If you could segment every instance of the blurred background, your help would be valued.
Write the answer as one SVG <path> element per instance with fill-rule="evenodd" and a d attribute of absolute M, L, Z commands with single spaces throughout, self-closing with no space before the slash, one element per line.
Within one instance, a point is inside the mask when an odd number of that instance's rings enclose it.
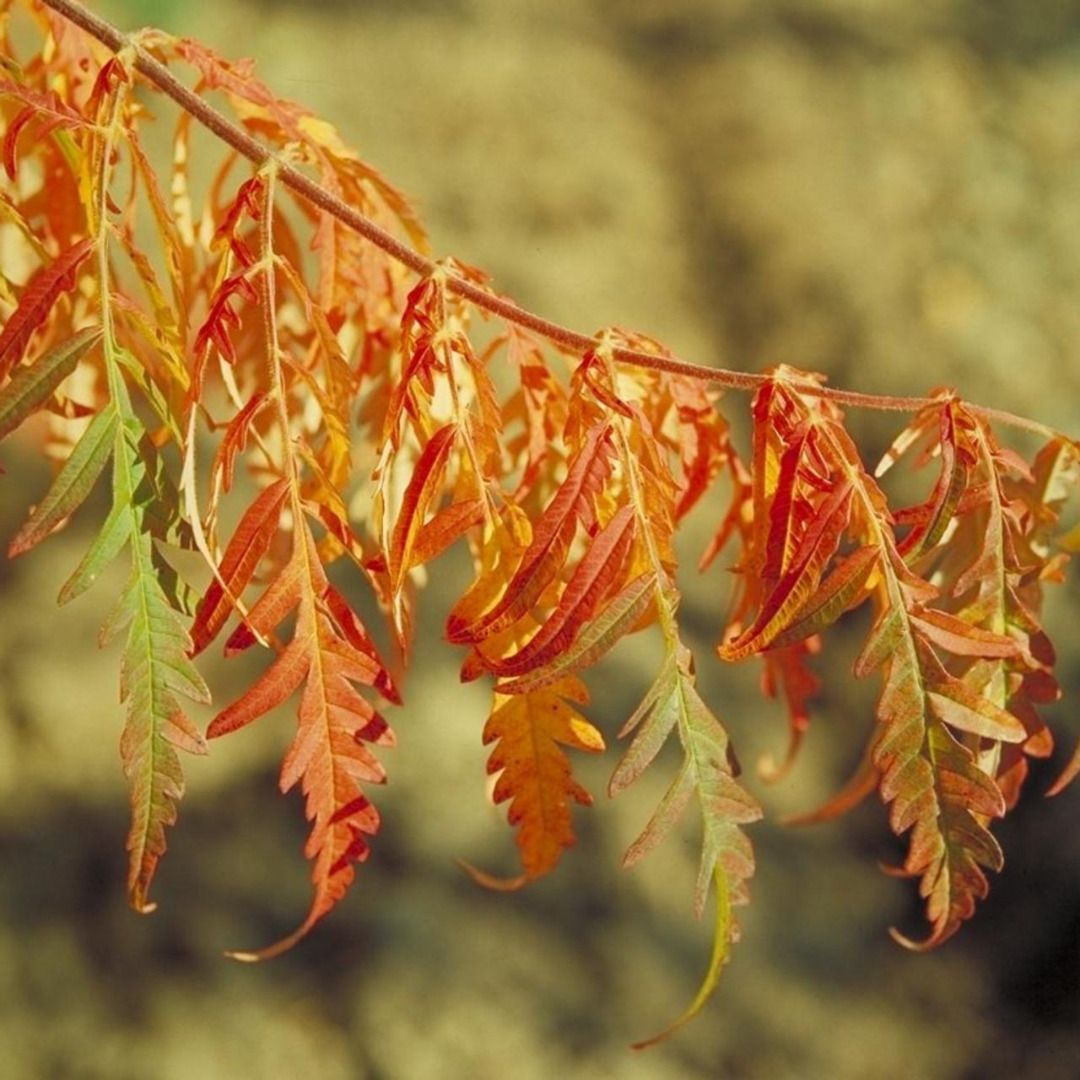
<path fill-rule="evenodd" d="M 848 673 L 863 622 L 838 631 L 821 665 L 828 678 L 803 757 L 782 785 L 761 784 L 754 763 L 785 743 L 782 709 L 757 697 L 753 666 L 722 670 L 710 658 L 730 594 L 723 566 L 698 580 L 692 571 L 718 511 L 714 503 L 694 514 L 685 539 L 685 610 L 706 697 L 726 720 L 768 820 L 754 830 L 759 866 L 741 943 L 707 1012 L 676 1039 L 642 1056 L 626 1045 L 659 1029 L 689 1001 L 708 956 L 707 931 L 689 913 L 696 839 L 690 829 L 629 874 L 618 863 L 664 788 L 661 772 L 612 804 L 602 795 L 615 757 L 574 763 L 598 804 L 575 815 L 581 838 L 556 875 L 515 896 L 480 892 L 452 862 L 458 856 L 500 872 L 514 867 L 511 833 L 488 799 L 480 734 L 488 692 L 457 684 L 458 657 L 439 637 L 454 582 L 432 589 L 392 753 L 384 754 L 392 782 L 377 794 L 385 826 L 348 899 L 293 953 L 261 967 L 232 964 L 220 950 L 260 946 L 291 929 L 308 906 L 301 801 L 276 795 L 277 764 L 294 725 L 292 707 L 186 763 L 189 790 L 154 890 L 161 908 L 143 919 L 124 903 L 126 794 L 118 759 L 117 650 L 94 647 L 117 577 L 59 613 L 50 602 L 90 536 L 84 519 L 27 560 L 0 563 L 0 1072 L 5 1080 L 554 1078 L 1074 1079 L 1080 1068 L 1080 792 L 1040 799 L 1061 761 L 1036 769 L 1025 801 L 998 832 L 1008 863 L 974 922 L 938 953 L 915 957 L 889 942 L 887 927 L 920 928 L 916 887 L 878 872 L 902 853 L 874 800 L 840 822 L 796 832 L 775 825 L 778 815 L 818 804 L 846 778 L 871 730 L 874 687 L 854 684 Z M 102 0 L 93 7 L 128 30 L 147 23 L 199 38 L 229 56 L 251 55 L 276 91 L 312 106 L 418 204 L 438 251 L 483 267 L 520 302 L 586 332 L 614 323 L 656 335 L 685 359 L 755 370 L 780 361 L 824 371 L 836 385 L 910 395 L 945 382 L 970 397 L 1077 432 L 1080 416 L 1080 1 L 1064 0 L 579 0 L 573 3 L 497 0 Z M 648 639 L 624 643 L 591 678 L 594 718 L 610 741 L 648 684 L 656 653 Z M 1078 736 L 1077 576 L 1047 611 L 1068 698 L 1049 713 L 1066 756 Z M 47 483 L 46 469 L 6 446 L 0 534 L 4 546 Z M 871 461 L 896 432 L 890 418 L 852 417 Z M 211 667 L 209 678 L 224 701 L 244 675 Z M 746 399 L 729 398 L 728 415 L 745 415 Z"/>

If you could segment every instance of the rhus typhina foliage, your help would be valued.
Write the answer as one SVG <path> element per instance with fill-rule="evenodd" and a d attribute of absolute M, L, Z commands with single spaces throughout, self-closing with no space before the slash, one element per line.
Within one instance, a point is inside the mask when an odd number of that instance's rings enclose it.
<path fill-rule="evenodd" d="M 676 828 L 694 830 L 702 845 L 694 908 L 715 902 L 715 945 L 702 988 L 677 1025 L 700 1011 L 726 962 L 755 862 L 746 829 L 762 812 L 739 775 L 726 728 L 696 688 L 695 663 L 680 631 L 674 536 L 687 513 L 705 499 L 720 522 L 704 562 L 723 550 L 736 575 L 736 599 L 717 651 L 726 662 L 761 657 L 765 692 L 786 700 L 790 750 L 771 778 L 787 771 L 807 728 L 821 634 L 851 609 L 867 604 L 873 616 L 853 674 L 880 683 L 876 730 L 859 772 L 834 800 L 802 820 L 828 819 L 876 789 L 909 848 L 899 874 L 917 879 L 930 928 L 915 949 L 941 944 L 971 915 L 1004 859 L 991 827 L 1017 801 L 1031 758 L 1050 755 L 1053 740 L 1037 709 L 1058 698 L 1053 649 L 1040 623 L 1044 586 L 1059 581 L 1078 534 L 1061 519 L 1078 488 L 1078 444 L 1038 424 L 966 403 L 946 389 L 921 398 L 879 398 L 828 388 L 822 376 L 785 367 L 754 375 L 682 364 L 649 338 L 616 329 L 585 337 L 524 311 L 495 291 L 483 273 L 450 258 L 434 262 L 410 204 L 321 119 L 264 86 L 248 61 L 230 62 L 198 43 L 149 29 L 127 38 L 70 0 L 2 4 L 2 111 L 0 436 L 24 426 L 55 461 L 56 473 L 8 547 L 18 556 L 63 526 L 105 474 L 113 496 L 94 541 L 59 593 L 62 604 L 88 589 L 108 564 L 123 559 L 129 576 L 101 637 L 124 634 L 120 687 L 127 714 L 119 745 L 131 796 L 129 899 L 143 912 L 184 787 L 182 757 L 296 699 L 297 727 L 280 772 L 282 791 L 300 786 L 310 827 L 312 904 L 295 932 L 243 960 L 270 956 L 295 943 L 344 897 L 380 826 L 374 796 L 395 738 L 383 711 L 398 702 L 424 567 L 456 544 L 472 558 L 473 580 L 446 616 L 446 638 L 462 649 L 462 679 L 487 678 L 494 692 L 489 716 L 474 718 L 520 851 L 521 873 L 507 880 L 467 865 L 480 884 L 512 890 L 553 870 L 574 840 L 573 806 L 592 802 L 572 771 L 576 751 L 605 751 L 581 676 L 625 636 L 647 630 L 661 643 L 640 704 L 617 732 L 624 744 L 608 793 L 627 789 L 671 742 L 682 755 L 669 787 L 623 861 L 632 866 Z M 257 647 L 268 653 L 263 673 L 201 731 L 190 710 L 211 700 L 196 661 L 222 635 L 226 656 Z M 868 470 L 843 423 L 850 405 L 911 417 L 876 470 Z M 386 658 L 327 570 L 338 561 L 373 594 L 396 655 Z M 751 449 L 740 455 L 717 407 L 721 389 L 753 392 Z M 880 476 L 920 468 L 926 501 L 890 508 Z M 194 597 L 168 555 L 179 547 L 202 554 L 210 584 Z M 152 156 L 143 141 L 152 110 L 173 133 L 167 154 Z M 1019 428 L 1028 458 L 1001 442 Z M 1076 757 L 1054 789 L 1080 770 Z"/>

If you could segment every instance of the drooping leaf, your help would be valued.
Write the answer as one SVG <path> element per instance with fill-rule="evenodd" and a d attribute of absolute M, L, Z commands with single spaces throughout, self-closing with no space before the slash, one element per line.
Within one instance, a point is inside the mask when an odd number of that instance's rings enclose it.
<path fill-rule="evenodd" d="M 862 596 L 869 580 L 876 569 L 881 553 L 871 546 L 864 546 L 840 561 L 833 570 L 796 610 L 796 614 L 779 633 L 768 639 L 767 649 L 778 649 L 794 645 L 830 626 Z"/>
<path fill-rule="evenodd" d="M 366 744 L 394 746 L 393 734 L 384 719 L 353 685 L 375 687 L 392 701 L 398 695 L 360 622 L 325 577 L 310 530 L 301 518 L 290 564 L 248 614 L 243 625 L 269 638 L 283 618 L 295 609 L 296 624 L 292 639 L 255 684 L 211 722 L 206 736 L 213 739 L 243 727 L 282 703 L 302 686 L 297 733 L 282 765 L 280 787 L 285 793 L 299 782 L 305 797 L 305 813 L 313 826 L 304 852 L 313 863 L 314 896 L 307 916 L 294 932 L 260 952 L 232 952 L 236 959 L 255 960 L 272 957 L 296 944 L 345 894 L 355 877 L 354 863 L 364 861 L 369 853 L 369 838 L 378 831 L 380 816 L 365 794 L 364 785 L 385 782 L 384 769 Z"/>
<path fill-rule="evenodd" d="M 242 518 L 223 557 L 219 573 L 210 584 L 199 605 L 191 632 L 192 656 L 202 652 L 215 638 L 227 621 L 269 547 L 278 526 L 282 506 L 288 492 L 288 483 L 279 479 L 262 491 Z"/>
<path fill-rule="evenodd" d="M 984 869 L 1001 869 L 1000 849 L 984 824 L 986 818 L 1003 814 L 1006 806 L 996 785 L 979 767 L 970 751 L 949 733 L 946 722 L 961 731 L 1010 742 L 1023 741 L 1026 731 L 1017 719 L 947 674 L 911 616 L 915 605 L 896 573 L 901 558 L 896 551 L 882 565 L 885 570 L 881 612 L 855 668 L 860 676 L 879 666 L 884 670 L 884 684 L 878 708 L 880 731 L 873 748 L 873 760 L 880 777 L 880 796 L 890 807 L 890 826 L 899 835 L 912 830 L 903 873 L 920 878 L 920 893 L 926 900 L 931 932 L 919 948 L 936 946 L 954 934 L 988 890 Z"/>
<path fill-rule="evenodd" d="M 647 572 L 640 575 L 624 587 L 598 615 L 580 632 L 566 651 L 559 654 L 543 665 L 506 682 L 498 683 L 502 694 L 519 694 L 539 689 L 593 664 L 611 648 L 635 626 L 651 602 L 656 582 L 654 575 Z"/>
<path fill-rule="evenodd" d="M 453 447 L 455 428 L 454 424 L 447 424 L 436 432 L 427 443 L 416 464 L 415 470 L 404 494 L 401 507 L 395 525 L 388 560 L 392 588 L 396 596 L 402 588 L 405 575 L 414 564 L 414 550 L 419 533 L 426 520 L 429 507 L 440 492 L 448 455 Z"/>
<path fill-rule="evenodd" d="M 721 476 L 733 489 L 705 561 L 729 542 L 736 589 L 723 639 L 731 655 L 760 657 L 764 694 L 786 702 L 788 747 L 781 763 L 759 770 L 771 780 L 786 772 L 807 732 L 821 633 L 865 600 L 875 619 L 856 674 L 882 673 L 878 726 L 863 769 L 811 819 L 833 817 L 877 785 L 909 847 L 902 872 L 919 880 L 935 945 L 969 917 L 1002 859 L 990 826 L 1018 800 L 1032 758 L 1049 756 L 1054 740 L 1039 711 L 1059 697 L 1054 648 L 1042 625 L 1045 588 L 1063 580 L 1080 535 L 1061 511 L 1078 490 L 1079 443 L 937 389 L 924 399 L 876 473 L 933 471 L 921 502 L 893 509 L 845 430 L 838 402 L 906 410 L 912 401 L 832 391 L 822 376 L 781 365 L 763 376 L 692 369 L 646 335 L 609 328 L 587 340 L 558 329 L 550 345 L 533 336 L 551 326 L 498 295 L 484 273 L 450 258 L 427 263 L 423 232 L 405 199 L 321 120 L 205 46 L 151 29 L 99 43 L 50 5 L 18 0 L 0 16 L 4 264 L 0 272 L 0 437 L 37 412 L 44 447 L 59 476 L 12 546 L 23 551 L 66 523 L 111 462 L 113 505 L 59 599 L 76 598 L 118 557 L 130 558 L 130 576 L 107 632 L 124 626 L 122 759 L 132 790 L 130 893 L 143 911 L 183 786 L 179 751 L 205 749 L 185 709 L 206 692 L 189 658 L 233 623 L 225 654 L 263 644 L 278 654 L 267 672 L 213 723 L 213 735 L 240 728 L 299 691 L 299 727 L 282 769 L 282 786 L 304 789 L 315 892 L 302 928 L 264 954 L 284 949 L 340 900 L 379 823 L 366 786 L 384 775 L 371 746 L 392 738 L 363 688 L 399 698 L 367 630 L 328 578 L 331 562 L 366 579 L 400 649 L 400 665 L 424 665 L 411 640 L 424 565 L 462 538 L 476 576 L 451 616 L 449 637 L 466 645 L 465 675 L 493 674 L 497 707 L 487 726 L 499 796 L 511 804 L 526 878 L 551 870 L 573 837 L 570 809 L 584 794 L 568 770 L 566 746 L 599 750 L 600 735 L 577 711 L 585 695 L 575 676 L 631 631 L 655 635 L 660 674 L 628 725 L 635 736 L 612 784 L 626 787 L 677 732 L 682 760 L 626 861 L 640 860 L 692 809 L 704 830 L 696 906 L 716 887 L 715 941 L 703 983 L 676 1027 L 697 1013 L 714 990 L 737 930 L 731 915 L 753 867 L 744 825 L 759 812 L 740 784 L 726 733 L 700 697 L 680 631 L 676 529 Z M 222 110 L 209 127 L 231 143 L 219 157 L 181 109 L 164 184 L 146 130 L 161 73 L 156 64 L 195 69 L 194 92 Z M 717 407 L 717 385 L 756 386 L 751 459 L 742 462 Z M 215 571 L 188 640 L 181 549 L 194 546 Z M 1031 461 L 997 440 L 1010 424 L 1050 439 Z M 252 506 L 232 504 L 242 474 L 258 493 Z M 471 324 L 491 315 L 489 345 L 478 349 Z M 313 201 L 294 193 L 297 174 L 320 186 Z M 217 559 L 222 522 L 241 522 Z M 1080 771 L 1079 751 L 1052 791 Z M 491 362 L 506 349 L 511 379 Z M 219 438 L 206 463 L 206 428 Z M 182 504 L 172 474 L 181 462 Z"/>
<path fill-rule="evenodd" d="M 579 521 L 589 524 L 596 519 L 593 499 L 610 468 L 609 428 L 602 424 L 590 432 L 570 467 L 566 479 L 535 526 L 532 539 L 500 600 L 480 617 L 470 622 L 464 620 L 458 607 L 448 618 L 446 634 L 449 640 L 456 643 L 473 643 L 504 630 L 526 614 L 560 569 L 565 559 Z"/>
<path fill-rule="evenodd" d="M 206 743 L 179 703 L 180 695 L 202 704 L 210 702 L 209 690 L 186 656 L 190 641 L 179 616 L 161 587 L 150 535 L 131 532 L 132 575 L 107 626 L 103 641 L 128 625 L 120 698 L 128 704 L 128 719 L 120 742 L 125 774 L 131 786 L 132 822 L 126 845 L 130 856 L 129 893 L 133 907 L 147 913 L 156 907 L 147 900 L 153 875 L 166 847 L 164 829 L 176 823 L 176 803 L 184 793 L 184 780 L 176 749 L 196 754 L 206 753 Z M 125 467 L 133 473 L 132 460 Z"/>
<path fill-rule="evenodd" d="M 820 650 L 820 638 L 812 637 L 793 645 L 775 646 L 763 654 L 762 692 L 769 698 L 783 697 L 788 713 L 788 744 L 783 758 L 778 765 L 771 754 L 766 754 L 758 761 L 758 773 L 766 782 L 775 783 L 784 778 L 793 766 L 810 725 L 810 700 L 821 689 L 821 682 L 811 669 L 808 660 Z"/>
<path fill-rule="evenodd" d="M 730 907 L 748 901 L 748 881 L 754 870 L 753 850 L 741 827 L 759 819 L 762 813 L 757 803 L 736 781 L 731 764 L 727 734 L 696 691 L 689 652 L 682 646 L 668 654 L 658 676 L 639 707 L 620 733 L 620 737 L 637 732 L 610 780 L 609 794 L 614 796 L 639 777 L 650 764 L 672 731 L 677 731 L 684 756 L 683 765 L 648 824 L 629 849 L 623 863 L 631 866 L 649 852 L 670 832 L 693 797 L 701 812 L 703 839 L 694 903 L 698 917 L 702 914 L 710 884 L 716 885 L 717 907 L 713 952 L 705 979 L 688 1010 L 663 1034 L 638 1045 L 648 1047 L 668 1035 L 699 1012 L 718 983 L 719 975 L 739 931 Z"/>
<path fill-rule="evenodd" d="M 0 390 L 0 439 L 5 437 L 48 400 L 63 380 L 73 372 L 81 359 L 100 341 L 102 331 L 97 327 L 91 327 L 79 332 L 71 338 L 55 346 L 32 365 L 19 368 L 10 382 Z"/>
<path fill-rule="evenodd" d="M 720 646 L 719 655 L 726 660 L 737 660 L 775 644 L 792 644 L 824 627 L 829 617 L 836 618 L 862 587 L 857 571 L 864 569 L 868 576 L 873 561 L 855 561 L 856 573 L 841 577 L 824 590 L 824 598 L 818 591 L 825 568 L 834 554 L 848 522 L 852 495 L 850 486 L 841 485 L 832 494 L 813 523 L 785 572 L 762 606 L 754 623 L 735 639 Z M 779 638 L 794 622 L 801 628 L 795 634 Z M 808 604 L 814 608 L 809 618 L 803 613 Z"/>
<path fill-rule="evenodd" d="M 493 796 L 496 804 L 509 801 L 508 822 L 518 828 L 517 838 L 524 874 L 504 880 L 468 867 L 473 877 L 487 886 L 502 889 L 515 889 L 555 869 L 564 850 L 575 843 L 570 804 L 591 805 L 591 796 L 572 776 L 570 763 L 562 747 L 597 753 L 605 748 L 599 731 L 580 714 L 575 706 L 586 704 L 589 696 L 581 682 L 571 675 L 545 688 L 508 697 L 496 692 L 494 708 L 484 728 L 484 745 L 495 743 L 487 764 L 488 774 L 498 774 Z"/>
<path fill-rule="evenodd" d="M 983 743 L 979 763 L 995 777 L 1008 809 L 1016 803 L 1029 770 L 1028 758 L 1049 756 L 1055 743 L 1038 709 L 1061 695 L 1053 672 L 1055 657 L 1040 623 L 1044 582 L 1056 579 L 1052 567 L 1058 556 L 1050 538 L 1069 488 L 1068 475 L 1075 468 L 1071 453 L 1050 443 L 1037 454 L 1031 465 L 1001 445 L 985 419 L 958 402 L 954 408 L 957 451 L 968 463 L 971 484 L 957 507 L 950 549 L 940 554 L 935 573 L 957 608 L 955 615 L 934 615 L 934 625 L 920 624 L 925 634 L 954 653 L 978 656 L 966 665 L 960 677 L 966 689 L 1011 714 L 1023 727 L 1026 737 L 1019 743 Z M 982 645 L 996 636 L 1003 646 L 994 654 Z"/>
<path fill-rule="evenodd" d="M 412 565 L 422 565 L 432 561 L 440 555 L 469 529 L 484 522 L 485 501 L 481 498 L 472 498 L 453 503 L 441 510 L 422 526 L 416 536 L 412 549 Z"/>
<path fill-rule="evenodd" d="M 773 781 L 789 772 L 810 725 L 809 700 L 819 688 L 808 662 L 821 645 L 816 635 L 864 597 L 862 587 L 872 571 L 872 561 L 856 552 L 840 559 L 830 575 L 828 564 L 839 544 L 837 511 L 846 516 L 850 510 L 847 484 L 832 476 L 824 458 L 817 423 L 834 415 L 821 401 L 809 406 L 796 395 L 795 388 L 808 380 L 805 374 L 780 366 L 754 400 L 754 459 L 748 468 L 729 446 L 726 459 L 732 490 L 730 505 L 701 563 L 703 570 L 730 539 L 737 539 L 738 592 L 717 654 L 726 658 L 737 642 L 760 656 L 764 667 L 760 686 L 768 697 L 783 693 L 788 712 L 788 748 L 779 767 L 769 755 L 760 764 L 761 775 Z M 820 523 L 831 522 L 830 534 L 821 533 Z"/>
<path fill-rule="evenodd" d="M 925 411 L 886 461 L 890 461 L 941 424 L 937 445 L 943 459 L 942 472 L 927 509 L 916 516 L 903 551 L 893 535 L 894 520 L 880 488 L 867 473 L 838 416 L 802 400 L 799 388 L 785 381 L 765 401 L 784 400 L 783 412 L 767 414 L 771 427 L 757 436 L 755 466 L 765 470 L 765 478 L 756 480 L 756 497 L 767 505 L 769 528 L 755 531 L 750 551 L 767 585 L 752 626 L 720 649 L 721 656 L 732 660 L 775 644 L 796 644 L 804 635 L 815 633 L 854 602 L 872 592 L 878 614 L 854 669 L 859 677 L 881 668 L 884 674 L 872 760 L 895 833 L 912 832 L 904 873 L 919 877 L 931 924 L 927 948 L 952 935 L 987 890 L 984 869 L 999 869 L 996 845 L 986 827 L 990 792 L 996 792 L 993 817 L 1005 812 L 1005 803 L 991 775 L 984 768 L 983 746 L 1019 745 L 1029 738 L 1029 729 L 1004 698 L 994 699 L 987 686 L 959 676 L 984 664 L 1018 655 L 1017 645 L 1000 624 L 985 628 L 934 605 L 942 591 L 919 576 L 905 561 L 930 556 L 955 513 L 961 513 L 970 470 L 978 457 L 968 444 L 971 422 L 953 398 Z M 822 581 L 823 560 L 813 560 L 830 521 L 827 551 L 833 551 L 845 533 L 859 547 Z M 845 808 L 866 786 L 858 781 L 822 814 Z M 815 569 L 805 583 L 802 574 L 808 565 Z"/>
<path fill-rule="evenodd" d="M 0 335 L 0 380 L 4 379 L 21 358 L 32 335 L 46 319 L 60 296 L 74 289 L 79 268 L 94 248 L 94 241 L 88 237 L 67 250 L 33 277 L 22 294 L 18 306 L 5 323 Z"/>
<path fill-rule="evenodd" d="M 47 494 L 10 543 L 8 551 L 11 557 L 23 554 L 39 543 L 70 516 L 85 500 L 113 454 L 116 435 L 120 420 L 115 408 L 108 406 L 95 416 L 55 478 Z"/>
<path fill-rule="evenodd" d="M 228 424 L 216 453 L 211 471 L 214 487 L 226 493 L 231 489 L 233 482 L 237 455 L 245 450 L 254 425 L 254 420 L 267 404 L 268 400 L 266 393 L 262 391 L 255 392 Z"/>
<path fill-rule="evenodd" d="M 938 945 L 952 935 L 974 913 L 976 901 L 985 898 L 989 889 L 984 870 L 1001 871 L 1003 859 L 999 845 L 981 821 L 1005 814 L 1005 804 L 997 785 L 975 764 L 971 752 L 955 740 L 943 725 L 930 723 L 926 738 L 934 775 L 933 785 L 915 787 L 907 777 L 902 782 L 886 756 L 890 750 L 874 749 L 879 761 L 887 761 L 882 793 L 894 798 L 892 817 L 894 824 L 912 819 L 914 826 L 903 873 L 920 878 L 920 893 L 926 900 L 931 932 L 923 942 L 915 942 L 894 929 L 893 937 L 908 948 L 922 950 Z M 924 800 L 935 804 L 936 815 L 932 818 L 919 803 Z"/>
<path fill-rule="evenodd" d="M 64 101 L 55 91 L 50 90 L 43 92 L 11 80 L 0 80 L 0 97 L 13 98 L 23 103 L 23 108 L 7 125 L 4 136 L 2 150 L 4 166 L 9 182 L 17 179 L 17 154 L 20 135 L 30 124 L 35 126 L 37 140 L 46 140 L 52 132 L 84 127 L 89 123 L 87 117 Z"/>
<path fill-rule="evenodd" d="M 634 534 L 634 512 L 628 505 L 620 509 L 608 524 L 591 541 L 562 594 L 555 609 L 535 634 L 516 652 L 495 658 L 480 657 L 484 666 L 500 679 L 518 676 L 536 670 L 569 653 L 576 638 L 594 617 L 598 607 L 607 597 L 622 571 Z M 593 624 L 594 628 L 604 621 L 604 615 L 599 615 Z"/>
<path fill-rule="evenodd" d="M 673 730 L 677 732 L 686 758 L 683 769 L 669 790 L 670 802 L 686 804 L 681 792 L 685 785 L 690 794 L 696 793 L 700 802 L 706 835 L 694 906 L 700 916 L 714 864 L 719 863 L 728 875 L 731 894 L 736 903 L 745 898 L 746 882 L 753 872 L 753 860 L 747 840 L 738 827 L 761 818 L 760 807 L 735 781 L 728 755 L 728 738 L 697 692 L 689 668 L 689 654 L 682 648 L 681 654 L 669 655 L 645 699 L 620 732 L 620 738 L 637 732 L 611 778 L 609 793 L 614 796 L 640 776 Z M 674 824 L 677 816 L 662 811 L 655 816 L 627 853 L 626 863 L 631 866 L 661 841 Z"/>
<path fill-rule="evenodd" d="M 166 849 L 165 829 L 177 822 L 176 804 L 184 793 L 184 780 L 177 749 L 200 755 L 206 752 L 205 741 L 181 705 L 181 697 L 202 704 L 210 702 L 209 689 L 186 655 L 190 643 L 169 584 L 172 577 L 154 545 L 167 532 L 154 450 L 123 392 L 110 405 L 102 430 L 111 442 L 102 452 L 102 464 L 112 456 L 113 506 L 97 539 L 61 592 L 60 599 L 64 603 L 91 585 L 101 570 L 127 547 L 131 557 L 131 573 L 118 601 L 100 633 L 103 645 L 127 627 L 121 673 L 121 700 L 128 708 L 120 745 L 124 773 L 129 782 L 132 817 L 127 843 L 129 855 L 128 896 L 134 909 L 149 913 L 156 906 L 147 899 L 156 868 Z"/>
<path fill-rule="evenodd" d="M 102 571 L 118 556 L 130 539 L 131 531 L 127 508 L 115 501 L 103 525 L 79 564 L 61 588 L 57 602 L 62 605 L 76 598 L 93 585 Z"/>
<path fill-rule="evenodd" d="M 940 471 L 933 490 L 924 505 L 896 513 L 897 522 L 912 526 L 897 544 L 898 550 L 910 564 L 935 548 L 949 524 L 968 485 L 972 459 L 960 429 L 964 423 L 958 400 L 948 392 L 942 392 L 939 401 L 918 413 L 907 427 L 896 439 L 877 467 L 875 476 L 881 478 L 913 445 L 926 444 L 915 460 L 916 467 L 927 462 L 935 455 L 940 458 Z"/>
<path fill-rule="evenodd" d="M 715 910 L 713 932 L 713 940 L 708 967 L 692 1001 L 682 1014 L 656 1035 L 632 1044 L 632 1049 L 641 1050 L 652 1048 L 673 1035 L 699 1014 L 718 987 L 724 966 L 729 958 L 730 943 L 733 938 L 733 920 L 727 877 L 718 865 L 714 871 Z"/>

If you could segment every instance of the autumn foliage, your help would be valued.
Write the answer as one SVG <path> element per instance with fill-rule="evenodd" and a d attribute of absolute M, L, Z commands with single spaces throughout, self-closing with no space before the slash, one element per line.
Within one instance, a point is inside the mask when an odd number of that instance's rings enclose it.
<path fill-rule="evenodd" d="M 1080 535 L 1060 522 L 1080 476 L 1078 443 L 1032 422 L 982 409 L 941 388 L 923 399 L 874 399 L 829 389 L 821 375 L 784 366 L 753 376 L 680 364 L 649 337 L 613 329 L 585 339 L 516 308 L 479 271 L 451 259 L 429 260 L 423 230 L 405 199 L 319 118 L 268 90 L 247 61 L 231 62 L 196 42 L 149 30 L 124 39 L 66 0 L 2 5 L 2 112 L 0 437 L 24 425 L 56 461 L 55 476 L 9 544 L 12 557 L 28 551 L 69 521 L 106 473 L 112 505 L 59 596 L 64 604 L 90 587 L 106 565 L 123 558 L 129 576 L 101 638 L 125 635 L 120 682 L 126 717 L 119 748 L 131 795 L 129 899 L 143 912 L 184 788 L 182 757 L 296 699 L 297 730 L 280 769 L 281 791 L 300 787 L 310 828 L 312 904 L 294 934 L 242 959 L 268 957 L 295 943 L 344 897 L 381 824 L 374 798 L 395 739 L 384 710 L 398 703 L 425 566 L 457 544 L 472 558 L 473 581 L 446 616 L 446 638 L 461 649 L 461 678 L 490 680 L 491 715 L 474 718 L 520 851 L 521 874 L 506 880 L 467 866 L 480 884 L 514 889 L 553 870 L 574 840 L 573 807 L 592 803 L 572 772 L 575 753 L 605 751 L 581 676 L 626 636 L 652 627 L 660 642 L 651 684 L 617 735 L 624 742 L 608 794 L 630 787 L 670 741 L 682 756 L 666 793 L 623 860 L 635 864 L 685 819 L 702 841 L 694 909 L 715 898 L 715 948 L 700 992 L 678 1024 L 700 1010 L 739 932 L 732 908 L 746 902 L 755 860 L 747 830 L 762 812 L 742 781 L 725 727 L 697 690 L 694 660 L 680 633 L 674 538 L 684 516 L 707 497 L 719 524 L 703 563 L 722 553 L 736 575 L 735 599 L 716 651 L 724 662 L 760 657 L 765 691 L 785 700 L 790 720 L 789 766 L 808 726 L 822 632 L 861 604 L 874 613 L 853 674 L 880 682 L 876 730 L 859 772 L 833 802 L 801 819 L 828 819 L 876 789 L 908 851 L 898 874 L 916 879 L 930 926 L 918 949 L 943 943 L 970 917 L 1004 859 L 991 827 L 1018 800 L 1032 757 L 1048 757 L 1054 742 L 1037 709 L 1061 696 L 1041 615 L 1044 586 L 1058 582 Z M 262 674 L 201 731 L 188 710 L 212 699 L 196 659 L 222 637 L 226 656 L 257 647 L 268 654 Z M 907 411 L 911 416 L 876 469 L 868 468 L 844 425 L 843 405 Z M 386 657 L 327 571 L 339 561 L 371 592 L 384 616 L 393 655 Z M 754 389 L 751 446 L 739 451 L 717 403 L 721 388 Z M 890 507 L 881 478 L 921 469 L 924 500 Z M 177 547 L 201 553 L 213 574 L 198 596 L 172 568 Z M 172 68 L 232 119 L 163 95 Z M 214 161 L 192 162 L 193 121 L 209 122 L 223 141 Z M 159 162 L 143 144 L 152 109 L 172 129 L 171 151 Z M 1016 428 L 1027 457 L 1001 441 Z M 1054 790 L 1080 770 L 1076 757 Z"/>

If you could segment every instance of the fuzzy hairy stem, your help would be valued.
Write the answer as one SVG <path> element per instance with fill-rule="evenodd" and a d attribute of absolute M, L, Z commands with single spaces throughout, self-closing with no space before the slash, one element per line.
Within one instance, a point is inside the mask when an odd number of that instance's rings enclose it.
<path fill-rule="evenodd" d="M 161 63 L 139 46 L 137 41 L 86 8 L 79 0 L 40 0 L 45 5 L 97 39 L 115 53 L 130 49 L 136 69 L 162 92 L 233 149 L 259 167 L 275 159 L 277 180 L 317 207 L 330 214 L 421 277 L 430 275 L 438 264 L 387 231 L 285 161 L 187 88 Z M 533 331 L 570 352 L 581 354 L 595 347 L 597 338 L 570 329 L 536 314 L 453 273 L 447 274 L 447 289 L 501 319 Z M 771 376 L 699 365 L 623 347 L 611 347 L 612 358 L 618 363 L 676 374 L 706 382 L 726 389 L 754 391 L 767 382 Z M 911 413 L 932 404 L 936 399 L 930 397 L 875 395 L 821 386 L 801 388 L 803 394 L 825 398 L 850 407 Z M 990 420 L 1051 438 L 1060 434 L 1045 425 L 999 410 L 968 405 L 971 410 Z"/>

